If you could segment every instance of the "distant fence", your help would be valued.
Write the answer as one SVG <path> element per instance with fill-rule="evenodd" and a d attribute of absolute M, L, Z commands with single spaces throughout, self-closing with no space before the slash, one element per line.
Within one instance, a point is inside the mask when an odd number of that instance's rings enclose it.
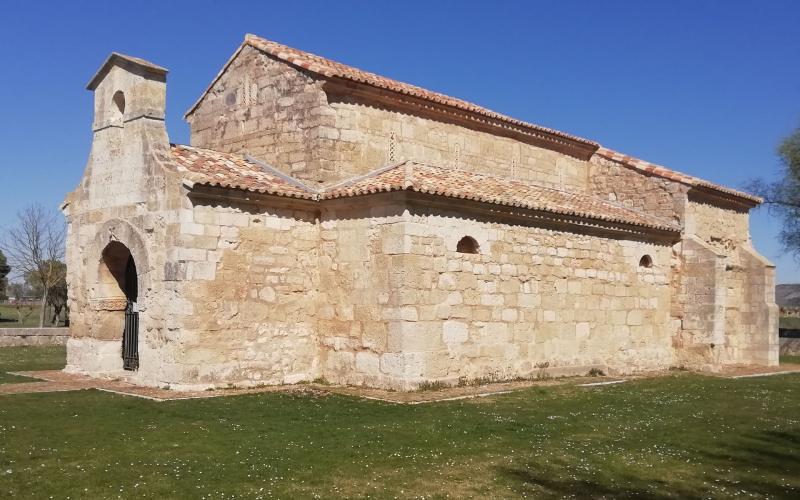
<path fill-rule="evenodd" d="M 0 328 L 0 347 L 21 346 L 65 345 L 69 336 L 69 329 L 64 327 L 54 328 Z"/>
<path fill-rule="evenodd" d="M 41 306 L 41 299 L 15 299 L 13 300 L 0 300 L 0 305 L 13 306 Z"/>

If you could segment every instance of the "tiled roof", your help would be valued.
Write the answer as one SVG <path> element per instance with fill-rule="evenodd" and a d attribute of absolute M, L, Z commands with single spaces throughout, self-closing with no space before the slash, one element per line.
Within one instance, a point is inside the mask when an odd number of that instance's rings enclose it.
<path fill-rule="evenodd" d="M 317 199 L 317 192 L 305 187 L 297 181 L 265 165 L 247 159 L 241 156 L 183 145 L 173 145 L 171 147 L 172 156 L 184 177 L 196 184 L 231 188 L 267 194 L 306 199 Z"/>
<path fill-rule="evenodd" d="M 731 196 L 744 199 L 756 204 L 764 202 L 762 198 L 740 191 L 729 188 L 655 164 L 633 157 L 602 147 L 600 147 L 595 154 L 599 156 L 616 162 L 637 170 L 653 175 L 684 184 L 693 187 L 698 187 L 713 190 Z"/>
<path fill-rule="evenodd" d="M 172 154 L 184 176 L 193 183 L 310 200 L 324 200 L 403 190 L 546 212 L 583 218 L 677 232 L 681 229 L 670 221 L 636 211 L 618 204 L 580 193 L 559 190 L 508 179 L 456 169 L 431 166 L 409 161 L 379 169 L 365 175 L 319 190 L 313 189 L 259 161 L 250 158 L 182 145 L 172 145 Z"/>
<path fill-rule="evenodd" d="M 587 146 L 598 148 L 594 154 L 645 172 L 694 187 L 704 188 L 717 191 L 726 195 L 747 200 L 754 203 L 762 203 L 761 199 L 746 193 L 719 185 L 623 154 L 600 146 L 595 142 L 552 129 L 525 122 L 493 111 L 472 103 L 355 68 L 326 58 L 253 35 L 248 34 L 237 52 L 193 106 L 187 111 L 186 117 L 193 112 L 243 47 L 250 46 L 288 63 L 328 78 L 340 78 L 414 97 L 497 120 L 551 136 L 560 137 L 569 141 L 581 143 Z"/>
<path fill-rule="evenodd" d="M 466 101 L 385 77 L 334 61 L 326 58 L 253 35 L 247 34 L 242 46 L 251 46 L 276 58 L 314 73 L 329 78 L 336 77 L 407 95 L 442 105 L 456 108 L 551 136 L 555 136 L 592 147 L 599 145 L 595 142 L 556 130 L 519 120 Z M 189 116 L 197 107 L 214 84 L 215 80 L 192 107 L 184 115 Z"/>
<path fill-rule="evenodd" d="M 554 189 L 524 182 L 457 169 L 433 166 L 407 161 L 393 167 L 381 169 L 362 178 L 332 186 L 322 193 L 322 199 L 328 199 L 391 191 L 404 190 L 540 211 L 617 223 L 621 223 L 670 231 L 680 231 L 679 227 L 670 221 L 630 209 L 622 205 L 581 193 Z"/>

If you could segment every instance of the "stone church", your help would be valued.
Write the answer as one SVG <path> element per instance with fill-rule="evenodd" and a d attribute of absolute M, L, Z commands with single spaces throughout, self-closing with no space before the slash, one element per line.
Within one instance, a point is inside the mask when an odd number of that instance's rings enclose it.
<path fill-rule="evenodd" d="M 711 371 L 732 364 L 774 365 L 778 362 L 777 308 L 774 302 L 774 267 L 751 246 L 747 214 L 762 201 L 753 196 L 610 150 L 593 141 L 512 118 L 477 105 L 367 72 L 249 34 L 185 116 L 191 129 L 191 145 L 171 144 L 165 127 L 166 68 L 114 52 L 87 85 L 94 94 L 93 144 L 83 178 L 62 206 L 68 221 L 69 303 L 72 317 L 67 370 L 102 377 L 120 377 L 139 384 L 184 389 L 293 383 L 322 379 L 335 383 L 408 390 L 423 383 L 584 374 L 594 368 L 617 375 L 680 366 Z"/>

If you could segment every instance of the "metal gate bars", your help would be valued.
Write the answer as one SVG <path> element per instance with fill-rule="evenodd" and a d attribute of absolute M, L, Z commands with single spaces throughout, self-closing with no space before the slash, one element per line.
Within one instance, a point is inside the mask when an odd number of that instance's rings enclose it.
<path fill-rule="evenodd" d="M 138 341 L 139 313 L 135 309 L 134 302 L 129 300 L 125 310 L 122 349 L 123 366 L 124 370 L 128 370 L 133 371 L 138 370 L 139 366 Z"/>

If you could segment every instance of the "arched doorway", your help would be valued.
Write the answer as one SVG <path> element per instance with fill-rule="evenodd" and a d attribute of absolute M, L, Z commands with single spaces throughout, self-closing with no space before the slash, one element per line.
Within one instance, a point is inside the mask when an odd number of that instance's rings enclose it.
<path fill-rule="evenodd" d="M 118 241 L 112 241 L 103 249 L 100 273 L 100 282 L 103 288 L 102 292 L 108 302 L 117 304 L 114 308 L 124 314 L 122 337 L 121 354 L 123 362 L 123 370 L 137 370 L 139 366 L 138 337 L 139 322 L 138 311 L 138 276 L 135 260 L 126 246 Z"/>

